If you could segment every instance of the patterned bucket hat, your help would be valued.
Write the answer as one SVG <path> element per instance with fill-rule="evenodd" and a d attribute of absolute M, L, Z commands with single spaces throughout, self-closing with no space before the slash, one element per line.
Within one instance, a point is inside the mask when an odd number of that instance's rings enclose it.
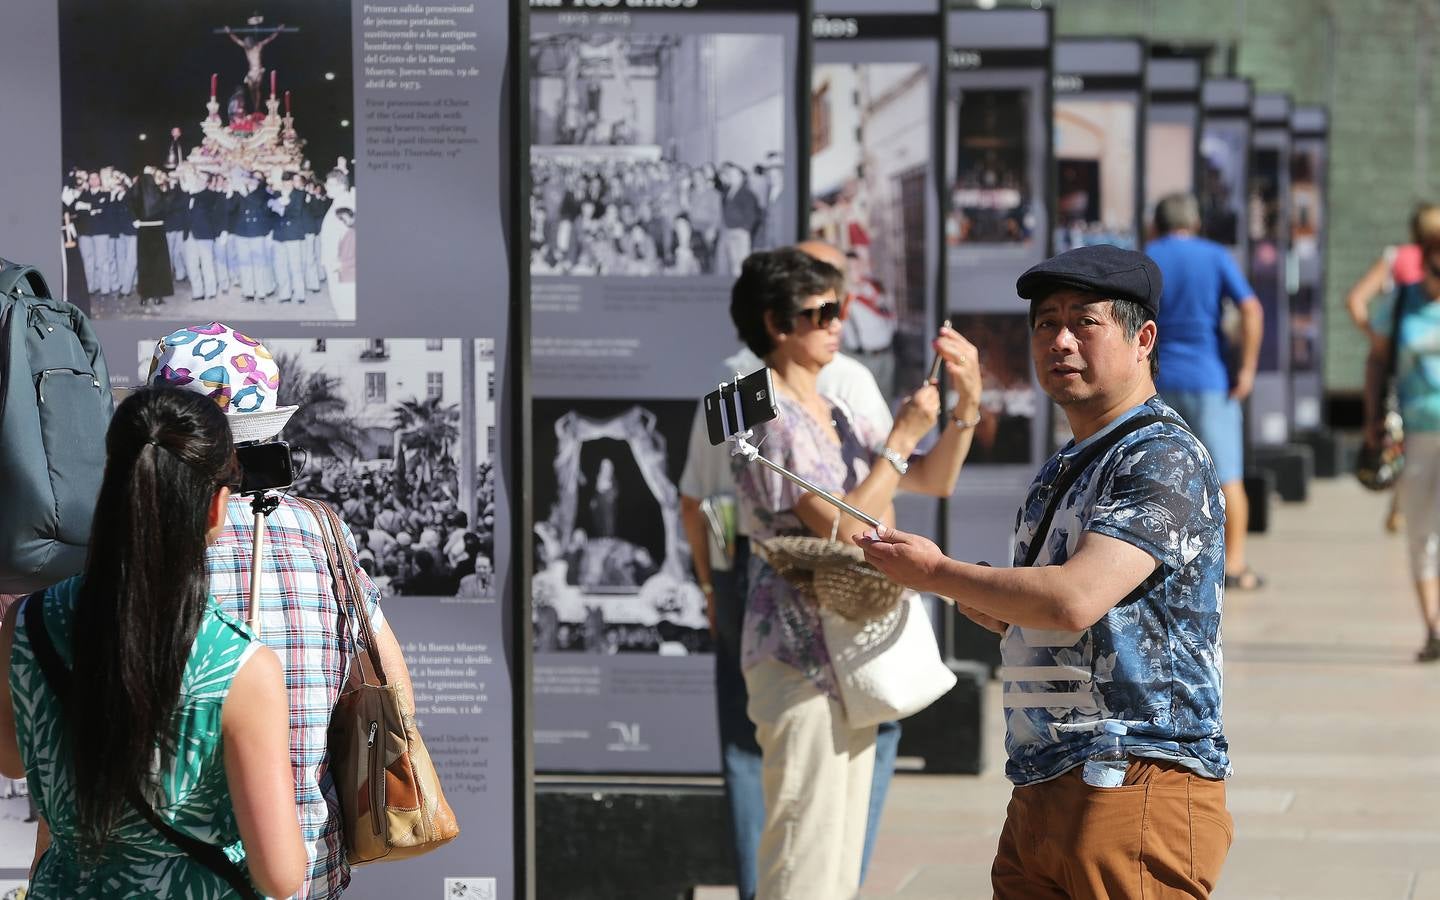
<path fill-rule="evenodd" d="M 279 368 L 269 351 L 260 342 L 221 323 L 212 323 L 181 328 L 161 339 L 155 347 L 146 381 L 152 385 L 169 385 L 204 395 L 214 400 L 226 414 L 236 443 L 262 441 L 276 437 L 299 406 L 278 407 L 277 400 L 280 383 Z"/>

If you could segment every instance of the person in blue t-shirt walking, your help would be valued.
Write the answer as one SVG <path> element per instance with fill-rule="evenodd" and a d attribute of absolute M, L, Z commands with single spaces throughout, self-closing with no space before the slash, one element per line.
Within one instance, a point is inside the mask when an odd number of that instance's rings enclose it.
<path fill-rule="evenodd" d="M 1159 200 L 1153 217 L 1158 238 L 1147 245 L 1146 252 L 1162 271 L 1164 285 L 1158 320 L 1158 356 L 1162 363 L 1155 383 L 1162 397 L 1192 428 L 1211 455 L 1225 498 L 1226 587 L 1240 590 L 1255 590 L 1264 582 L 1247 563 L 1246 542 L 1249 513 L 1244 484 L 1244 452 L 1242 404 L 1253 388 L 1263 333 L 1263 312 L 1255 293 L 1224 246 L 1199 236 L 1200 218 L 1198 203 L 1191 194 L 1174 193 Z M 1224 300 L 1235 302 L 1240 314 L 1238 363 L 1232 378 L 1227 362 L 1229 344 L 1220 326 Z"/>

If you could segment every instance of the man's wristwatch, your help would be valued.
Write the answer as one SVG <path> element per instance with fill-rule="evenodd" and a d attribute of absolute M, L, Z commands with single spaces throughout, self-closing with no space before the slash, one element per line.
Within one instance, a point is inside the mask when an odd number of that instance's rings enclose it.
<path fill-rule="evenodd" d="M 907 473 L 909 466 L 908 460 L 892 448 L 885 446 L 881 452 L 881 456 L 888 461 L 897 472 L 899 474 L 903 476 Z"/>

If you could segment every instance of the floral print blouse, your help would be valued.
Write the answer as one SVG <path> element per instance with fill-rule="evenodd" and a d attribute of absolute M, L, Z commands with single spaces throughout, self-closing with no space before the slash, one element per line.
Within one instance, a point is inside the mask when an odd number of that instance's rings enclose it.
<path fill-rule="evenodd" d="M 765 457 L 822 488 L 843 495 L 868 477 L 874 452 L 883 445 L 885 436 L 874 422 L 859 417 L 835 400 L 827 397 L 839 443 L 796 401 L 785 395 L 777 395 L 778 417 L 756 428 L 753 441 Z M 757 551 L 751 555 L 748 596 L 742 635 L 742 668 L 748 669 L 770 658 L 799 670 L 823 693 L 840 700 L 816 607 L 766 564 Z M 741 532 L 755 542 L 776 536 L 812 534 L 794 511 L 803 489 L 762 465 L 733 457 Z"/>

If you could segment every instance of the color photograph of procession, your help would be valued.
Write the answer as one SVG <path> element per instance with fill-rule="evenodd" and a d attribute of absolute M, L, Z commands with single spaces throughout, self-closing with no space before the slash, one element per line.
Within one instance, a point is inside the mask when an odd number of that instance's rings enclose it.
<path fill-rule="evenodd" d="M 61 230 L 65 264 L 60 285 L 65 297 L 96 318 L 202 316 L 225 321 L 266 320 L 351 321 L 355 319 L 355 203 L 351 21 L 349 0 L 178 3 L 154 0 L 109 5 L 61 0 L 60 35 L 62 107 Z"/>

